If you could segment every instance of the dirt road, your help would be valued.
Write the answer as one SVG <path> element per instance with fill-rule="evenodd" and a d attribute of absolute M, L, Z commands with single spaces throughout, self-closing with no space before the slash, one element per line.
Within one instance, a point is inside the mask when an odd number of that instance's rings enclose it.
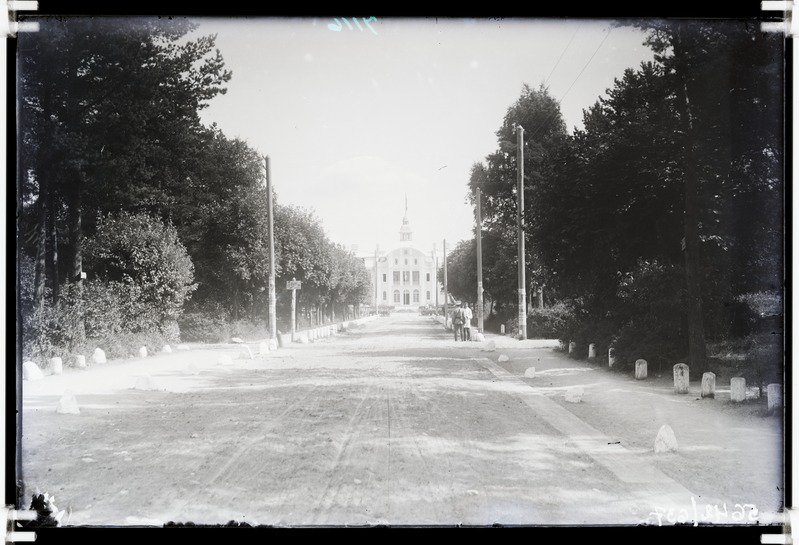
<path fill-rule="evenodd" d="M 487 352 L 485 343 L 456 342 L 431 318 L 398 314 L 310 344 L 293 344 L 261 356 L 241 358 L 241 346 L 195 347 L 190 351 L 116 362 L 24 383 L 22 460 L 26 498 L 36 491 L 52 493 L 59 509 L 69 509 L 67 525 L 162 525 L 169 522 L 223 524 L 232 520 L 257 525 L 341 525 L 640 524 L 671 524 L 675 522 L 769 524 L 776 521 L 783 499 L 782 421 L 762 414 L 757 402 L 733 406 L 722 390 L 714 400 L 698 400 L 696 380 L 689 395 L 675 395 L 663 381 L 641 382 L 568 358 L 553 349 L 556 343 L 492 337 L 497 350 Z M 680 445 L 675 452 L 655 453 L 652 445 L 662 424 L 671 425 Z M 55 414 L 59 398 L 68 389 L 76 396 L 81 414 Z M 585 390 L 581 403 L 567 403 L 563 394 L 576 385 Z M 150 376 L 155 390 L 134 389 L 141 376 Z M 535 367 L 535 376 L 525 378 L 525 369 Z M 233 359 L 220 364 L 223 353 Z"/>

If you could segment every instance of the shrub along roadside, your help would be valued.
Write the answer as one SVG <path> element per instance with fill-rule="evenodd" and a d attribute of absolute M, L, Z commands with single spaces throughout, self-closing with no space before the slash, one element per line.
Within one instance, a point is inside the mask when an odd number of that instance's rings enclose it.
<path fill-rule="evenodd" d="M 84 248 L 88 281 L 61 284 L 57 301 L 50 292 L 36 300 L 32 287 L 33 269 L 30 258 L 21 262 L 20 287 L 22 322 L 23 359 L 37 362 L 42 367 L 51 357 L 61 357 L 68 366 L 72 356 L 82 354 L 88 357 L 96 347 L 102 348 L 108 357 L 126 357 L 137 354 L 142 345 L 150 352 L 160 351 L 166 343 L 179 341 L 180 335 L 177 319 L 194 288 L 192 263 L 173 226 L 145 214 L 121 213 L 100 217 L 96 234 L 86 240 Z"/>

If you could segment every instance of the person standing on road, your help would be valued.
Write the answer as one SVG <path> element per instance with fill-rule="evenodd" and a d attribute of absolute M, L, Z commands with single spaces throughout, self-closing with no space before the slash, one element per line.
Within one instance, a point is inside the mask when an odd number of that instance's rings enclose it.
<path fill-rule="evenodd" d="M 463 325 L 464 321 L 463 316 L 463 311 L 461 307 L 456 307 L 453 311 L 452 317 L 452 321 L 454 334 L 454 340 L 458 342 L 459 335 L 463 341 Z"/>
<path fill-rule="evenodd" d="M 471 321 L 473 317 L 473 314 L 470 306 L 463 302 L 462 314 L 463 312 L 463 326 L 462 339 L 465 340 L 471 341 Z"/>

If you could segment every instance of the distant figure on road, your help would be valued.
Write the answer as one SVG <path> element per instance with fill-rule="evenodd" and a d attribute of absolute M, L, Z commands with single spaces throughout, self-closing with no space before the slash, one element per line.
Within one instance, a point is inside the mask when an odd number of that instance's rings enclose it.
<path fill-rule="evenodd" d="M 473 315 L 471 308 L 464 302 L 462 307 L 463 321 L 463 332 L 462 339 L 470 341 L 471 339 L 471 322 Z"/>
<path fill-rule="evenodd" d="M 454 335 L 454 340 L 458 342 L 459 335 L 463 341 L 463 325 L 464 321 L 463 312 L 462 308 L 456 307 L 452 314 L 452 320 Z"/>

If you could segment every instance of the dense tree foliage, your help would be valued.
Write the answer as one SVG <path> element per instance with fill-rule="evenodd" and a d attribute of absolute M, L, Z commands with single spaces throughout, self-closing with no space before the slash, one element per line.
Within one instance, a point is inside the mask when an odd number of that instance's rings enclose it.
<path fill-rule="evenodd" d="M 23 250 L 36 257 L 36 299 L 40 305 L 45 286 L 51 286 L 54 298 L 61 281 L 74 278 L 81 270 L 82 238 L 93 232 L 95 215 L 122 209 L 151 212 L 161 217 L 183 192 L 197 137 L 204 131 L 197 112 L 214 96 L 225 91 L 222 86 L 230 77 L 210 36 L 191 41 L 180 40 L 193 28 L 187 21 L 155 18 L 110 19 L 102 18 L 50 18 L 41 22 L 39 32 L 20 34 L 18 82 L 21 138 L 19 180 L 23 211 Z"/>
<path fill-rule="evenodd" d="M 39 32 L 20 34 L 18 47 L 19 141 L 18 217 L 19 221 L 20 304 L 26 320 L 24 338 L 42 337 L 61 329 L 56 323 L 69 314 L 82 317 L 69 332 L 60 332 L 61 346 L 76 346 L 82 335 L 98 337 L 142 330 L 149 324 L 159 325 L 165 338 L 175 339 L 174 320 L 184 311 L 216 320 L 266 320 L 269 267 L 268 213 L 264 158 L 244 141 L 228 138 L 215 126 L 203 126 L 198 113 L 216 96 L 225 92 L 225 84 L 232 76 L 215 45 L 215 36 L 188 37 L 197 26 L 181 18 L 43 18 Z M 321 224 L 304 210 L 275 204 L 275 247 L 278 303 L 286 307 L 285 279 L 303 280 L 302 304 L 309 309 L 360 304 L 369 283 L 364 265 L 326 239 Z M 107 304 L 94 304 L 88 312 L 75 312 L 89 295 Z M 170 268 L 161 250 L 172 253 L 177 269 Z M 39 344 L 38 354 L 51 353 L 56 345 Z"/>
<path fill-rule="evenodd" d="M 180 314 L 184 303 L 195 288 L 193 264 L 174 227 L 163 223 L 142 213 L 134 214 L 124 212 L 99 218 L 95 234 L 87 240 L 85 246 L 87 269 L 92 277 L 107 282 L 119 283 L 135 290 L 137 303 L 142 309 L 142 316 L 127 316 L 128 320 L 140 327 L 161 327 L 166 321 L 175 321 Z"/>
<path fill-rule="evenodd" d="M 542 86 L 536 92 L 525 86 L 519 100 L 509 109 L 498 135 L 498 150 L 473 167 L 469 190 L 482 189 L 483 254 L 499 250 L 499 255 L 483 259 L 486 292 L 514 306 L 516 258 L 516 146 L 511 127 L 520 122 L 525 129 L 525 230 L 528 294 L 541 284 L 547 287 L 548 301 L 562 301 L 572 314 L 561 335 L 584 346 L 596 342 L 600 351 L 614 344 L 625 358 L 634 358 L 643 345 L 663 359 L 684 358 L 702 366 L 706 343 L 754 330 L 751 320 L 740 330 L 741 301 L 752 300 L 750 293 L 767 291 L 780 298 L 783 281 L 783 104 L 783 40 L 778 36 L 762 33 L 742 22 L 687 21 L 675 22 L 645 21 L 646 43 L 656 52 L 655 61 L 625 71 L 604 96 L 584 112 L 584 127 L 567 136 L 558 117 L 558 105 Z M 460 274 L 468 285 L 474 273 L 460 269 L 469 245 L 463 242 L 454 253 L 448 282 L 460 290 Z M 506 274 L 495 287 L 490 273 L 499 262 Z M 493 237 L 497 248 L 485 243 Z"/>
<path fill-rule="evenodd" d="M 537 198 L 538 193 L 552 186 L 566 161 L 563 150 L 567 143 L 567 133 L 558 102 L 542 84 L 537 90 L 524 84 L 520 97 L 508 110 L 501 126 L 497 131 L 498 150 L 486 157 L 485 162 L 473 164 L 469 184 L 468 198 L 475 203 L 475 189 L 481 189 L 481 204 L 483 249 L 487 256 L 483 261 L 489 268 L 484 277 L 484 287 L 501 307 L 517 304 L 518 282 L 516 272 L 518 265 L 517 234 L 517 176 L 518 148 L 516 126 L 523 126 L 524 192 L 524 214 L 523 221 L 527 253 L 525 263 L 526 290 L 528 294 L 537 293 L 547 282 L 539 252 L 530 252 L 530 226 L 536 224 L 547 211 L 531 205 Z"/>

